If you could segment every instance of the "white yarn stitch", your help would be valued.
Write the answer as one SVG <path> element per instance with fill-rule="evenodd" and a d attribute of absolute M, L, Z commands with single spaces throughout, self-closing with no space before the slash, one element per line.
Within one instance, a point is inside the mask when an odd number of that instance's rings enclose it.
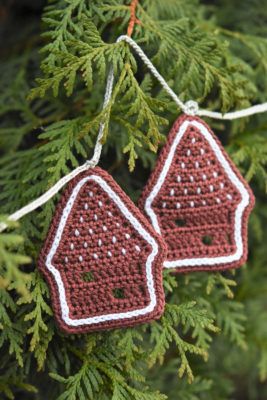
<path fill-rule="evenodd" d="M 190 100 L 185 103 L 182 102 L 151 62 L 137 43 L 133 39 L 126 35 L 121 35 L 116 42 L 126 41 L 136 52 L 151 72 L 157 79 L 161 85 L 184 113 L 190 115 L 196 115 L 225 120 L 232 120 L 249 116 L 267 111 L 267 102 L 262 104 L 257 105 L 241 110 L 223 114 L 219 112 L 215 112 L 198 108 L 197 102 Z M 102 149 L 102 145 L 101 140 L 103 136 L 105 125 L 103 121 L 100 125 L 99 131 L 95 147 L 93 157 L 82 165 L 73 170 L 73 171 L 62 178 L 52 187 L 46 192 L 38 198 L 15 212 L 7 218 L 11 221 L 16 221 L 44 204 L 60 191 L 62 187 L 80 173 L 98 164 Z M 107 105 L 111 97 L 112 93 L 114 78 L 113 68 L 111 68 L 108 75 L 105 93 L 104 97 L 103 108 Z M 7 224 L 3 223 L 0 223 L 0 233 L 7 228 Z"/>

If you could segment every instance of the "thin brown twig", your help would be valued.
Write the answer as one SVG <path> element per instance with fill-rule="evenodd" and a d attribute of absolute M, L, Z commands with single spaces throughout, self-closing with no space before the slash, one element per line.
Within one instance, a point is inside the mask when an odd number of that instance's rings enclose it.
<path fill-rule="evenodd" d="M 138 3 L 139 0 L 132 0 L 130 6 L 129 5 L 130 13 L 130 18 L 127 30 L 127 34 L 130 38 L 131 37 L 134 29 L 135 24 L 140 24 L 140 22 L 138 18 L 136 16 L 136 10 Z"/>

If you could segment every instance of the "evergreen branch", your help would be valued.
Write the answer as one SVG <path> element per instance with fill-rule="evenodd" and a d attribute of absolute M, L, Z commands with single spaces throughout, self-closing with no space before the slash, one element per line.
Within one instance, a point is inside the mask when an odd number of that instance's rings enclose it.
<path fill-rule="evenodd" d="M 34 323 L 27 329 L 27 334 L 31 335 L 30 346 L 30 351 L 34 353 L 34 357 L 35 357 L 37 361 L 38 369 L 41 370 L 44 364 L 46 357 L 47 350 L 49 343 L 53 337 L 54 331 L 51 326 L 52 325 L 47 325 L 44 319 L 45 318 L 52 315 L 51 309 L 45 301 L 44 297 L 48 297 L 48 289 L 46 285 L 38 273 L 33 273 L 31 276 L 31 280 L 29 284 L 29 289 L 33 288 L 31 296 L 27 301 L 21 299 L 18 303 L 19 305 L 26 304 L 33 304 L 33 309 L 25 315 L 24 319 L 25 323 L 29 321 Z"/>
<path fill-rule="evenodd" d="M 260 357 L 258 362 L 258 366 L 260 378 L 261 382 L 262 382 L 266 381 L 267 377 L 267 342 L 262 342 L 264 343 L 260 343 Z"/>
<path fill-rule="evenodd" d="M 262 65 L 265 71 L 267 71 L 267 64 L 266 60 L 264 56 L 266 54 L 267 48 L 267 39 L 265 38 L 260 38 L 257 36 L 241 33 L 242 32 L 233 31 L 223 28 L 218 28 L 218 32 L 222 33 L 224 35 L 233 39 L 237 39 L 239 41 L 247 48 L 252 52 L 254 56 L 256 56 L 258 63 Z"/>
<path fill-rule="evenodd" d="M 0 288 L 0 349 L 6 341 L 9 345 L 9 353 L 10 355 L 14 354 L 19 366 L 22 367 L 24 363 L 23 362 L 23 348 L 24 336 L 23 331 L 19 323 L 11 320 L 10 316 L 14 316 L 16 309 L 16 305 L 13 300 L 10 294 L 4 289 Z"/>
<path fill-rule="evenodd" d="M 244 314 L 244 305 L 238 302 L 227 301 L 223 301 L 220 305 L 220 313 L 217 309 L 217 322 L 223 333 L 229 337 L 231 341 L 241 348 L 246 350 L 247 346 L 245 339 L 245 331 L 244 322 L 246 321 L 246 317 Z"/>
<path fill-rule="evenodd" d="M 0 393 L 3 393 L 6 398 L 11 400 L 15 400 L 14 387 L 16 390 L 22 390 L 29 393 L 37 393 L 38 389 L 34 386 L 28 383 L 23 382 L 22 380 L 16 377 L 2 376 L 0 376 Z"/>
<path fill-rule="evenodd" d="M 219 273 L 209 275 L 206 288 L 206 292 L 209 296 L 213 290 L 217 288 L 216 284 L 221 284 L 227 297 L 232 299 L 234 296 L 234 294 L 231 288 L 231 287 L 235 287 L 237 285 L 235 281 L 231 279 L 229 279 L 225 277 L 221 274 Z"/>
<path fill-rule="evenodd" d="M 9 233 L 1 233 L 0 236 L 0 288 L 10 288 L 14 289 L 23 296 L 27 297 L 28 293 L 26 286 L 30 276 L 26 273 L 20 270 L 20 266 L 30 263 L 30 258 L 24 255 L 17 252 L 18 247 L 23 243 L 23 238 L 17 234 Z M 2 221 L 9 224 L 10 227 L 12 224 L 6 220 Z"/>
<path fill-rule="evenodd" d="M 214 332 L 218 330 L 213 324 L 213 322 L 210 318 L 206 318 L 205 313 L 202 311 L 194 310 L 195 303 L 181 305 L 179 306 L 167 304 L 164 315 L 161 319 L 162 323 L 161 325 L 155 322 L 152 324 L 151 343 L 156 342 L 153 349 L 149 356 L 149 365 L 151 366 L 155 364 L 157 360 L 162 363 L 166 352 L 170 347 L 170 345 L 173 341 L 176 345 L 180 359 L 179 376 L 182 377 L 186 373 L 190 382 L 193 381 L 193 374 L 186 353 L 199 355 L 205 359 L 207 359 L 207 354 L 206 350 L 211 339 L 204 334 L 204 330 L 210 330 Z M 193 337 L 197 339 L 197 344 L 191 344 L 182 339 L 175 327 L 179 325 L 180 323 L 186 333 L 189 328 L 194 328 Z"/>
<path fill-rule="evenodd" d="M 242 138 L 238 135 L 233 142 L 229 149 L 232 157 L 234 161 L 238 166 L 243 166 L 242 170 L 246 170 L 246 178 L 249 182 L 252 178 L 256 178 L 264 188 L 265 191 L 267 191 L 267 175 L 266 171 L 267 159 L 266 131 L 263 125 L 258 131 L 251 134 L 242 133 Z"/>
<path fill-rule="evenodd" d="M 136 361 L 136 359 L 140 353 L 142 354 L 143 352 L 139 344 L 139 343 L 143 341 L 143 338 L 141 334 L 137 331 L 133 329 L 128 329 L 119 341 L 118 346 L 121 350 L 122 351 L 122 355 L 125 359 L 125 366 L 128 371 L 130 371 Z M 135 343 L 139 341 L 138 345 Z"/>

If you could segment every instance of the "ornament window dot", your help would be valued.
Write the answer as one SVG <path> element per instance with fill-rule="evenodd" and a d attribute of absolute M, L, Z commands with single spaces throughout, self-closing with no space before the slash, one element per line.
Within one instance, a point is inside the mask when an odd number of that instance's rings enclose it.
<path fill-rule="evenodd" d="M 107 213 L 109 217 L 112 217 L 113 215 L 109 210 Z"/>
<path fill-rule="evenodd" d="M 181 176 L 178 175 L 177 178 L 177 182 L 181 182 Z"/>
<path fill-rule="evenodd" d="M 187 151 L 187 156 L 190 156 L 191 154 L 191 150 L 189 148 Z"/>
<path fill-rule="evenodd" d="M 103 229 L 104 233 L 105 232 L 107 231 L 107 227 L 104 225 L 102 229 Z"/>
<path fill-rule="evenodd" d="M 217 172 L 213 172 L 214 179 L 215 178 L 219 177 L 218 176 L 218 173 Z"/>
<path fill-rule="evenodd" d="M 80 220 L 80 222 L 83 223 L 84 221 L 84 219 L 81 215 Z"/>
<path fill-rule="evenodd" d="M 89 247 L 88 246 L 87 242 L 84 242 L 83 247 L 85 248 Z"/>
<path fill-rule="evenodd" d="M 77 228 L 75 231 L 75 235 L 77 238 L 80 234 L 79 230 Z"/>
<path fill-rule="evenodd" d="M 196 139 L 193 137 L 191 141 L 193 144 L 196 142 Z"/>
<path fill-rule="evenodd" d="M 102 201 L 99 201 L 98 203 L 99 207 L 102 207 L 103 205 Z"/>
<path fill-rule="evenodd" d="M 183 227 L 187 224 L 186 223 L 185 219 L 179 218 L 175 220 L 175 223 L 177 227 Z"/>
<path fill-rule="evenodd" d="M 88 210 L 88 203 L 85 203 L 84 205 L 84 209 L 87 210 Z"/>
<path fill-rule="evenodd" d="M 135 247 L 136 251 L 140 252 L 141 250 L 139 246 L 137 244 Z"/>
<path fill-rule="evenodd" d="M 206 174 L 203 174 L 202 177 L 203 180 L 205 181 L 207 178 Z"/>
<path fill-rule="evenodd" d="M 83 257 L 80 255 L 78 259 L 79 259 L 80 263 L 81 262 L 83 261 Z"/>
<path fill-rule="evenodd" d="M 202 238 L 202 243 L 207 246 L 208 246 L 212 245 L 213 241 L 213 236 L 211 235 L 204 235 Z"/>
<path fill-rule="evenodd" d="M 188 189 L 186 187 L 184 190 L 184 194 L 187 195 L 188 193 Z"/>
<path fill-rule="evenodd" d="M 212 191 L 213 193 L 214 189 L 213 185 L 210 185 L 209 187 L 211 193 Z"/>
<path fill-rule="evenodd" d="M 94 252 L 93 257 L 96 259 L 98 259 L 98 255 L 95 253 Z"/>
<path fill-rule="evenodd" d="M 130 239 L 130 236 L 127 232 L 125 235 L 126 239 Z"/>
<path fill-rule="evenodd" d="M 226 196 L 228 200 L 232 200 L 232 195 L 228 194 L 226 195 L 228 196 Z"/>
<path fill-rule="evenodd" d="M 219 205 L 221 202 L 220 198 L 216 198 L 216 201 Z"/>
<path fill-rule="evenodd" d="M 86 282 L 93 282 L 95 279 L 94 275 L 92 271 L 85 271 L 87 272 L 83 272 L 81 276 L 83 281 Z"/>
<path fill-rule="evenodd" d="M 138 272 L 141 276 L 142 275 L 143 269 L 143 267 L 141 263 L 138 263 L 137 266 Z"/>
<path fill-rule="evenodd" d="M 199 168 L 199 162 L 196 161 L 195 164 L 195 168 Z"/>
<path fill-rule="evenodd" d="M 206 204 L 206 201 L 204 200 L 203 199 L 202 203 L 205 207 Z"/>
<path fill-rule="evenodd" d="M 68 263 L 68 257 L 65 257 L 65 263 Z"/>
<path fill-rule="evenodd" d="M 116 236 L 113 236 L 112 238 L 112 242 L 115 244 L 117 240 Z"/>
<path fill-rule="evenodd" d="M 139 290 L 143 297 L 144 295 L 145 297 L 146 292 L 145 288 L 143 287 L 145 286 L 139 285 Z"/>
<path fill-rule="evenodd" d="M 121 251 L 124 256 L 126 253 L 126 251 L 123 247 Z"/>
<path fill-rule="evenodd" d="M 72 242 L 70 245 L 70 249 L 73 250 L 74 250 L 74 244 Z"/>
<path fill-rule="evenodd" d="M 185 163 L 183 161 L 181 164 L 181 168 L 184 169 L 185 167 Z"/>
<path fill-rule="evenodd" d="M 175 193 L 174 189 L 171 189 L 170 192 L 170 196 L 173 196 Z"/>
<path fill-rule="evenodd" d="M 226 240 L 229 245 L 232 245 L 232 239 L 230 234 L 228 232 L 226 235 Z"/>
<path fill-rule="evenodd" d="M 89 193 L 90 198 L 91 197 L 93 197 L 93 192 L 91 190 Z"/>
<path fill-rule="evenodd" d="M 163 202 L 162 204 L 162 208 L 166 208 L 166 202 Z"/>
<path fill-rule="evenodd" d="M 107 253 L 108 257 L 112 257 L 112 254 L 109 250 Z"/>
<path fill-rule="evenodd" d="M 201 192 L 201 188 L 199 186 L 197 189 L 197 194 L 200 194 Z"/>
<path fill-rule="evenodd" d="M 190 204 L 191 207 L 194 207 L 195 204 L 194 201 L 191 201 Z"/>
<path fill-rule="evenodd" d="M 112 291 L 113 297 L 117 299 L 124 299 L 125 297 L 125 293 L 123 289 L 124 288 L 114 288 Z"/>
<path fill-rule="evenodd" d="M 194 178 L 191 174 L 190 179 L 191 180 L 189 181 L 194 182 Z"/>
<path fill-rule="evenodd" d="M 88 231 L 91 236 L 93 233 L 93 231 L 90 227 Z"/>
<path fill-rule="evenodd" d="M 205 151 L 202 147 L 200 150 L 200 154 L 203 155 L 204 155 Z"/>
<path fill-rule="evenodd" d="M 176 207 L 178 210 L 181 206 L 181 204 L 180 203 L 176 203 Z"/>
<path fill-rule="evenodd" d="M 212 165 L 211 164 L 210 160 L 208 160 L 207 163 L 208 166 Z"/>
<path fill-rule="evenodd" d="M 223 189 L 224 187 L 224 183 L 222 181 L 220 184 L 220 188 Z"/>
<path fill-rule="evenodd" d="M 99 247 L 102 246 L 102 240 L 100 238 L 98 241 L 98 245 Z"/>

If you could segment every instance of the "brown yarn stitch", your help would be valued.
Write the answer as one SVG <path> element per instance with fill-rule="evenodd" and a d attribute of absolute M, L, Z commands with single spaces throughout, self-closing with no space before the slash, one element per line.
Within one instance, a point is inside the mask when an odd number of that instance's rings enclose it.
<path fill-rule="evenodd" d="M 68 333 L 84 333 L 90 331 L 130 326 L 150 321 L 160 317 L 164 308 L 164 294 L 162 284 L 162 265 L 166 255 L 166 247 L 161 237 L 157 235 L 146 219 L 108 173 L 97 167 L 79 175 L 69 183 L 59 203 L 44 246 L 39 259 L 39 266 L 49 284 L 55 317 L 61 329 Z M 125 208 L 123 214 L 121 206 L 116 203 L 115 198 L 119 199 Z M 61 277 L 61 284 L 56 279 L 56 275 Z M 62 299 L 65 292 L 65 304 Z M 146 232 L 144 237 L 142 231 Z"/>
<path fill-rule="evenodd" d="M 139 201 L 139 207 L 143 210 L 154 227 L 163 237 L 168 247 L 167 259 L 163 265 L 168 268 L 174 268 L 174 272 L 183 272 L 193 270 L 216 270 L 240 267 L 247 259 L 247 229 L 248 217 L 254 205 L 254 197 L 248 185 L 226 153 L 216 137 L 207 125 L 199 118 L 182 115 L 174 124 L 169 134 L 167 142 L 162 151 L 154 169 Z M 242 200 L 241 193 L 230 178 L 218 154 L 221 152 L 235 178 L 241 182 L 247 194 L 249 201 L 243 211 L 241 222 L 241 238 L 237 247 L 235 232 L 236 226 L 236 212 Z M 198 127 L 193 125 L 194 122 L 201 124 L 219 148 L 215 151 L 207 139 Z M 239 259 L 227 262 L 221 262 L 222 258 L 238 254 L 237 250 L 239 245 L 242 250 Z M 173 147 L 177 143 L 170 167 L 166 170 L 167 160 Z M 162 182 L 159 191 L 155 191 L 155 186 L 158 182 Z M 189 123 L 184 132 L 180 127 L 187 122 Z M 162 171 L 168 171 L 163 180 Z M 153 218 L 153 212 L 157 218 Z M 178 131 L 180 136 L 178 141 Z"/>

